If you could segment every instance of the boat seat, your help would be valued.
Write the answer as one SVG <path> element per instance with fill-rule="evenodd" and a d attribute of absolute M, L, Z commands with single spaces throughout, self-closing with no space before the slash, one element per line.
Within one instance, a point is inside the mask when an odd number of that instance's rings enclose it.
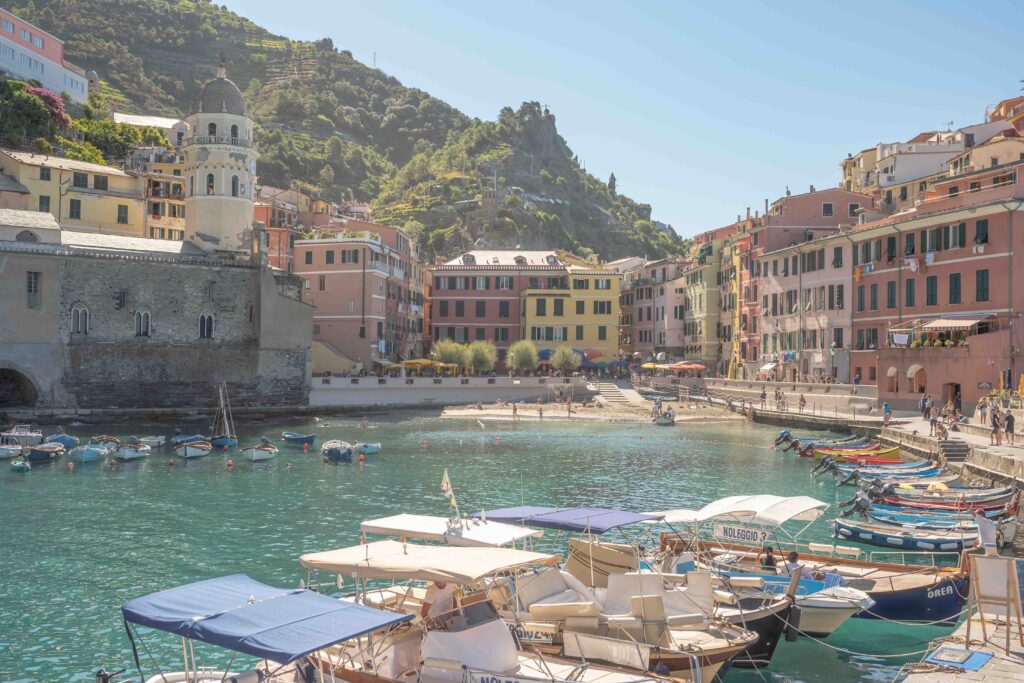
<path fill-rule="evenodd" d="M 657 574 L 643 573 L 610 574 L 603 612 L 611 624 L 626 626 L 628 618 L 636 618 L 634 600 L 638 596 L 656 596 L 661 602 L 661 609 L 665 614 L 665 621 L 670 626 L 678 626 L 685 625 L 696 629 L 702 624 L 706 625 L 708 615 L 713 614 L 714 606 L 710 576 L 702 572 L 689 572 L 687 576 L 688 588 L 665 588 L 665 578 Z M 691 600 L 686 596 L 691 581 L 703 587 L 700 579 L 692 579 L 694 575 L 707 578 L 708 599 Z M 710 605 L 705 611 L 697 605 L 706 602 Z"/>
<path fill-rule="evenodd" d="M 599 613 L 596 601 L 586 590 L 582 583 L 564 574 L 555 567 L 551 567 L 530 578 L 520 581 L 517 586 L 517 596 L 532 618 L 538 619 L 559 620 L 572 616 L 595 616 Z M 568 582 L 571 578 L 573 586 Z"/>

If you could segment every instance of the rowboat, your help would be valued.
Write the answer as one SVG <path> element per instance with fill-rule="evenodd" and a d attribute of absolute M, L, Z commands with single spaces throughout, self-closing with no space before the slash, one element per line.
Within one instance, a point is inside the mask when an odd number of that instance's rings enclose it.
<path fill-rule="evenodd" d="M 181 444 L 174 447 L 175 452 L 180 456 L 186 458 L 202 457 L 208 455 L 211 451 L 213 447 L 209 442 L 201 441 L 195 441 Z"/>
<path fill-rule="evenodd" d="M 902 513 L 922 515 L 938 519 L 953 519 L 974 520 L 974 513 L 970 511 L 943 509 L 925 509 L 917 510 L 913 508 L 891 505 L 872 503 L 867 509 L 872 512 L 904 514 Z M 983 516 L 992 519 L 997 519 L 1010 513 L 1004 508 L 999 510 L 982 511 Z"/>
<path fill-rule="evenodd" d="M 325 462 L 339 463 L 340 462 L 349 463 L 352 461 L 353 449 L 352 445 L 346 442 L 338 440 L 331 440 L 324 443 L 321 448 L 322 455 Z"/>
<path fill-rule="evenodd" d="M 116 447 L 120 442 L 117 438 L 107 435 L 98 435 L 100 436 L 95 436 L 90 439 L 91 444 L 100 446 L 109 451 Z"/>
<path fill-rule="evenodd" d="M 867 514 L 871 521 L 875 523 L 928 530 L 957 531 L 967 531 L 977 533 L 979 524 L 973 519 L 964 519 L 951 515 L 905 512 L 891 512 L 871 510 Z M 1011 539 L 1016 535 L 1017 521 L 1015 516 L 1000 520 L 993 520 L 1003 538 Z"/>
<path fill-rule="evenodd" d="M 125 461 L 133 460 L 147 456 L 151 452 L 151 447 L 137 440 L 134 442 L 129 442 L 121 443 L 113 449 L 112 454 L 115 458 Z"/>
<path fill-rule="evenodd" d="M 199 442 L 207 442 L 207 437 L 198 434 L 186 435 L 179 433 L 177 433 L 171 437 L 171 442 L 172 446 L 177 446 L 183 444 Z"/>
<path fill-rule="evenodd" d="M 660 426 L 670 426 L 675 424 L 675 420 L 673 416 L 663 414 L 656 417 L 652 420 L 653 424 Z"/>
<path fill-rule="evenodd" d="M 0 433 L 0 437 L 10 437 L 17 440 L 23 446 L 33 446 L 42 443 L 43 437 L 41 431 L 29 425 L 14 425 L 11 429 Z"/>
<path fill-rule="evenodd" d="M 828 439 L 808 437 L 799 438 L 793 438 L 789 430 L 783 430 L 775 440 L 773 445 L 777 446 L 783 443 L 798 443 L 801 447 L 809 445 L 815 445 L 821 447 L 825 447 L 862 443 L 866 443 L 868 439 L 865 437 L 853 435 L 839 439 Z"/>
<path fill-rule="evenodd" d="M 381 447 L 381 443 L 367 443 L 357 442 L 354 446 L 356 452 L 365 455 L 378 454 Z"/>
<path fill-rule="evenodd" d="M 65 449 L 70 449 L 78 446 L 80 442 L 79 438 L 65 433 L 62 430 L 57 433 L 46 437 L 45 442 L 48 443 L 59 443 L 65 447 Z"/>
<path fill-rule="evenodd" d="M 27 460 L 22 457 L 19 457 L 11 461 L 9 467 L 12 472 L 19 473 L 25 473 L 31 471 L 31 464 Z"/>
<path fill-rule="evenodd" d="M 894 460 L 898 460 L 900 456 L 900 449 L 898 445 L 893 447 L 857 450 L 852 452 L 839 449 L 814 449 L 814 457 L 819 460 L 828 455 L 832 456 L 838 461 L 842 461 L 848 455 L 852 455 L 857 457 L 870 456 L 877 458 L 890 458 Z"/>
<path fill-rule="evenodd" d="M 152 436 L 148 436 L 141 437 L 137 440 L 153 449 L 163 447 L 166 443 L 166 437 L 162 436 L 150 435 Z"/>
<path fill-rule="evenodd" d="M 23 451 L 23 448 L 20 442 L 15 438 L 7 436 L 8 437 L 0 437 L 0 459 L 12 458 L 21 455 Z"/>
<path fill-rule="evenodd" d="M 1012 496 L 990 501 L 948 500 L 935 500 L 924 498 L 905 497 L 893 494 L 876 498 L 875 502 L 896 506 L 903 508 L 929 510 L 972 511 L 982 511 L 987 512 L 1005 510 L 1008 504 L 1013 500 Z"/>
<path fill-rule="evenodd" d="M 279 449 L 267 440 L 260 444 L 242 449 L 241 454 L 249 460 L 254 462 L 272 459 L 278 454 Z"/>
<path fill-rule="evenodd" d="M 316 434 L 301 434 L 287 431 L 282 433 L 282 438 L 289 443 L 301 445 L 313 445 L 316 439 Z"/>
<path fill-rule="evenodd" d="M 234 424 L 226 387 L 226 382 L 222 382 L 218 387 L 218 410 L 215 416 L 210 444 L 218 448 L 227 448 L 236 446 L 238 442 L 236 435 Z"/>
<path fill-rule="evenodd" d="M 64 446 L 58 443 L 40 443 L 40 444 L 28 447 L 26 457 L 29 462 L 37 463 L 40 462 L 48 462 L 56 459 L 62 456 L 64 452 Z"/>
<path fill-rule="evenodd" d="M 913 527 L 855 521 L 847 519 L 835 519 L 834 526 L 836 537 L 876 546 L 892 548 L 908 551 L 960 552 L 977 544 L 978 536 L 977 530 L 921 530 Z"/>
<path fill-rule="evenodd" d="M 109 450 L 100 445 L 94 444 L 86 444 L 71 449 L 68 453 L 68 457 L 78 462 L 84 463 L 101 461 L 107 454 Z"/>

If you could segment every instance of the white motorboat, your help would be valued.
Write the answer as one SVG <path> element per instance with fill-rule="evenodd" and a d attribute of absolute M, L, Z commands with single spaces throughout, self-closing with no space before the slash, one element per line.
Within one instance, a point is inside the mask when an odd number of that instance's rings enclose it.
<path fill-rule="evenodd" d="M 180 457 L 187 458 L 192 458 L 205 456 L 209 454 L 214 446 L 208 442 L 200 441 L 184 443 L 175 446 L 174 450 Z"/>
<path fill-rule="evenodd" d="M 8 430 L 0 433 L 0 438 L 7 437 L 15 439 L 24 447 L 33 446 L 37 445 L 43 442 L 43 435 L 40 430 L 30 425 L 16 425 Z"/>
<path fill-rule="evenodd" d="M 15 438 L 10 436 L 0 437 L 0 459 L 6 459 L 16 457 L 21 455 L 23 451 L 23 447 L 19 441 Z"/>
<path fill-rule="evenodd" d="M 127 461 L 145 457 L 151 452 L 151 448 L 140 441 L 138 442 L 125 442 L 120 444 L 113 448 L 111 452 L 114 457 L 120 460 Z"/>
<path fill-rule="evenodd" d="M 151 449 L 163 447 L 166 443 L 166 437 L 164 436 L 151 435 L 139 438 L 140 442 L 150 447 Z"/>

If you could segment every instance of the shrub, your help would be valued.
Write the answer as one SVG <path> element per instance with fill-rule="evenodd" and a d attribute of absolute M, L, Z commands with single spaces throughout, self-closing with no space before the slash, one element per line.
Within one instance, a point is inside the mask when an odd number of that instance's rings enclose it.
<path fill-rule="evenodd" d="M 433 345 L 432 354 L 435 360 L 443 363 L 456 364 L 461 368 L 469 367 L 469 352 L 466 346 L 450 340 L 438 341 Z"/>
<path fill-rule="evenodd" d="M 507 359 L 508 366 L 514 370 L 519 371 L 529 371 L 534 370 L 537 366 L 537 350 L 534 344 L 528 340 L 520 340 L 512 345 L 508 350 Z"/>
<path fill-rule="evenodd" d="M 571 347 L 565 346 L 559 346 L 552 356 L 551 361 L 552 366 L 559 370 L 564 374 L 568 375 L 575 371 L 580 365 L 580 357 Z"/>
<path fill-rule="evenodd" d="M 476 373 L 481 373 L 488 372 L 494 369 L 497 357 L 497 352 L 494 346 L 491 342 L 478 340 L 471 343 L 467 348 L 468 364 L 472 371 Z"/>

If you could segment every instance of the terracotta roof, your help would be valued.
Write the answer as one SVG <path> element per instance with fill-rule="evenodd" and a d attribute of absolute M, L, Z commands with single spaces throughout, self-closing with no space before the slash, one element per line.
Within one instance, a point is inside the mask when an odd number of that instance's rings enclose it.
<path fill-rule="evenodd" d="M 907 141 L 908 144 L 913 143 L 920 143 L 925 142 L 935 135 L 939 131 L 926 131 L 919 134 L 913 138 Z"/>

